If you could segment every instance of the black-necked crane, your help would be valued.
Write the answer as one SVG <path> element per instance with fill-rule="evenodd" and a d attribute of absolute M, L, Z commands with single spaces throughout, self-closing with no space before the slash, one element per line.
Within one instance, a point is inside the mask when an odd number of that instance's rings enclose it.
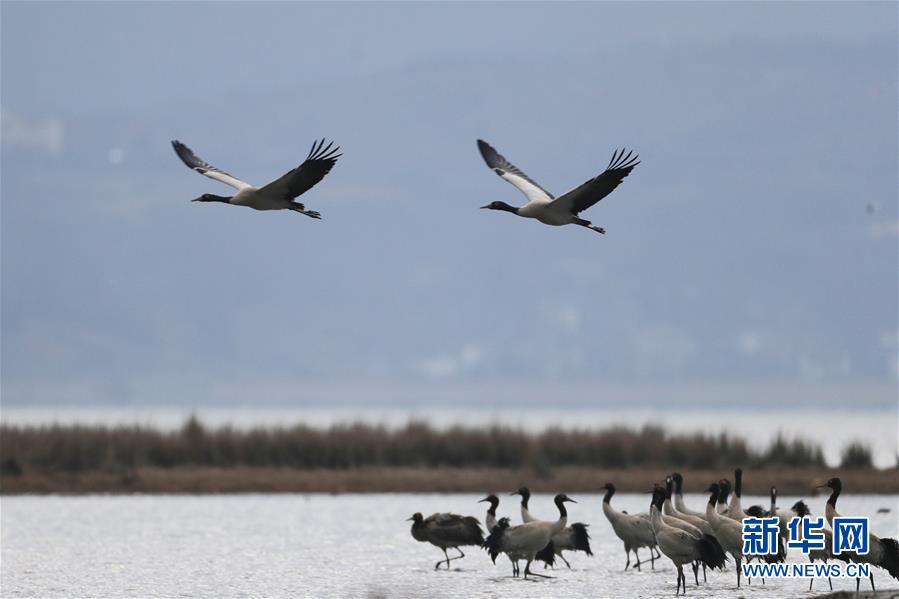
<path fill-rule="evenodd" d="M 666 524 L 679 528 L 692 535 L 698 538 L 703 535 L 709 535 L 714 543 L 720 548 L 711 526 L 705 519 L 695 516 L 678 512 L 672 502 L 672 493 L 674 482 L 671 476 L 666 477 L 666 484 L 664 488 L 658 486 L 659 491 L 663 493 L 662 518 Z M 703 570 L 704 582 L 707 578 L 706 567 L 703 563 Z"/>
<path fill-rule="evenodd" d="M 624 178 L 628 176 L 638 162 L 638 156 L 623 149 L 614 153 L 605 171 L 579 186 L 556 198 L 501 155 L 491 146 L 483 140 L 477 140 L 477 145 L 484 160 L 495 173 L 521 191 L 528 200 L 524 206 L 515 207 L 501 201 L 495 201 L 480 208 L 509 212 L 525 218 L 533 218 L 544 224 L 556 226 L 574 224 L 588 228 L 599 233 L 605 233 L 604 229 L 578 216 L 579 213 L 589 208 L 614 191 Z"/>
<path fill-rule="evenodd" d="M 719 514 L 726 514 L 729 508 L 728 498 L 732 489 L 731 482 L 727 479 L 721 479 L 718 481 L 719 491 L 718 503 L 716 509 Z"/>
<path fill-rule="evenodd" d="M 332 168 L 341 154 L 337 154 L 339 147 L 333 147 L 333 142 L 325 146 L 323 140 L 314 143 L 307 157 L 303 163 L 277 179 L 261 187 L 255 187 L 203 161 L 184 144 L 174 139 L 172 144 L 179 158 L 191 169 L 207 177 L 233 187 L 238 192 L 232 196 L 222 196 L 206 193 L 193 200 L 200 202 L 218 202 L 261 210 L 275 210 L 288 209 L 316 219 L 321 219 L 320 213 L 305 208 L 304 204 L 293 200 L 307 191 L 324 178 Z"/>
<path fill-rule="evenodd" d="M 521 518 L 523 523 L 539 520 L 530 514 L 528 506 L 531 493 L 527 487 L 523 486 L 509 495 L 521 495 L 520 508 Z"/>
<path fill-rule="evenodd" d="M 650 520 L 639 515 L 633 515 L 615 510 L 611 505 L 611 500 L 616 491 L 615 486 L 608 481 L 602 488 L 606 490 L 603 500 L 603 513 L 609 521 L 616 535 L 622 540 L 626 553 L 627 560 L 624 570 L 626 571 L 630 565 L 630 551 L 634 552 L 637 562 L 634 568 L 641 569 L 641 562 L 637 549 L 645 547 L 650 549 L 652 570 L 654 567 L 654 562 L 657 557 L 653 551 L 657 544 Z"/>
<path fill-rule="evenodd" d="M 732 555 L 736 563 L 737 587 L 740 588 L 743 540 L 742 535 L 742 524 L 718 513 L 716 505 L 720 497 L 721 488 L 719 483 L 713 483 L 708 489 L 710 496 L 706 509 L 707 519 L 713 528 L 717 539 L 724 550 Z"/>
<path fill-rule="evenodd" d="M 563 551 L 583 551 L 589 556 L 593 555 L 589 542 L 590 537 L 587 531 L 588 524 L 576 522 L 559 531 L 552 539 L 555 555 L 559 557 L 570 570 L 570 564 L 563 554 Z M 539 521 L 529 511 L 529 501 L 531 494 L 528 488 L 523 486 L 513 493 L 521 496 L 521 502 L 520 506 L 522 521 L 526 522 Z"/>
<path fill-rule="evenodd" d="M 513 576 L 517 576 L 518 570 L 518 561 L 526 560 L 526 567 L 524 573 L 525 578 L 529 575 L 547 578 L 548 576 L 531 572 L 530 565 L 536 558 L 536 554 L 548 546 L 551 542 L 552 537 L 564 528 L 567 523 L 567 511 L 564 504 L 568 502 L 576 502 L 563 494 L 559 494 L 554 497 L 554 502 L 559 511 L 559 518 L 555 521 L 533 521 L 510 527 L 508 518 L 501 518 L 483 544 L 494 562 L 498 553 L 505 553 L 513 563 Z"/>
<path fill-rule="evenodd" d="M 892 538 L 880 538 L 869 531 L 869 552 L 865 554 L 848 553 L 851 561 L 869 564 L 885 569 L 893 577 L 899 580 L 899 542 Z M 841 478 L 835 477 L 828 480 L 822 487 L 827 487 L 832 490 L 825 506 L 825 516 L 828 524 L 833 528 L 833 518 L 842 516 L 836 510 L 836 504 L 842 490 Z M 874 582 L 873 573 L 870 573 L 870 583 L 874 591 Z M 857 579 L 857 593 L 859 589 L 860 579 Z"/>
<path fill-rule="evenodd" d="M 485 526 L 488 533 L 495 527 L 497 523 L 496 510 L 499 504 L 499 500 L 497 496 L 493 494 L 491 494 L 478 502 L 487 502 L 489 505 L 485 517 Z"/>
<path fill-rule="evenodd" d="M 832 531 L 826 527 L 820 531 L 824 534 L 825 545 L 823 549 L 811 549 L 808 554 L 809 561 L 813 563 L 817 560 L 823 561 L 826 564 L 830 559 L 834 559 L 835 557 L 832 551 Z M 794 516 L 801 518 L 810 517 L 811 513 L 805 501 L 799 500 L 791 507 L 791 511 Z M 831 592 L 833 587 L 831 578 L 828 575 L 828 581 Z M 810 579 L 809 591 L 811 591 L 813 586 L 814 578 Z"/>
<path fill-rule="evenodd" d="M 705 519 L 705 511 L 698 511 L 688 508 L 685 503 L 683 496 L 683 489 L 684 481 L 683 477 L 680 473 L 676 472 L 671 474 L 671 478 L 674 480 L 675 486 L 674 505 L 678 512 Z"/>
<path fill-rule="evenodd" d="M 462 516 L 450 513 L 436 513 L 424 519 L 421 513 L 415 513 L 410 519 L 413 523 L 411 529 L 412 536 L 419 542 L 427 542 L 439 548 L 444 552 L 445 560 L 438 561 L 435 565 L 436 570 L 443 562 L 449 570 L 451 560 L 459 559 L 466 556 L 460 547 L 473 545 L 480 546 L 484 543 L 483 531 L 478 520 L 470 516 Z M 459 552 L 459 556 L 448 557 L 447 548 L 454 548 Z"/>
<path fill-rule="evenodd" d="M 490 504 L 485 516 L 485 524 L 488 534 L 497 526 L 498 522 L 496 514 L 496 510 L 499 504 L 499 499 L 495 494 L 491 494 L 478 502 L 486 502 Z M 547 567 L 554 566 L 555 556 L 556 554 L 554 545 L 551 541 L 547 546 L 536 554 L 535 561 L 543 561 Z M 517 576 L 517 571 L 518 567 L 517 562 L 513 561 L 513 575 Z"/>
<path fill-rule="evenodd" d="M 704 518 L 687 513 L 680 512 L 673 503 L 673 489 L 674 479 L 670 476 L 666 478 L 665 493 L 665 500 L 663 504 L 663 517 L 666 516 L 672 517 L 690 524 L 704 534 L 714 535 L 712 527 Z"/>
<path fill-rule="evenodd" d="M 727 561 L 726 555 L 715 537 L 701 533 L 697 535 L 669 525 L 663 518 L 662 509 L 665 499 L 665 491 L 657 485 L 654 490 L 650 510 L 650 519 L 660 551 L 673 562 L 677 570 L 677 595 L 683 587 L 684 595 L 686 590 L 686 579 L 682 568 L 683 564 L 692 564 L 695 579 L 698 586 L 698 566 L 723 569 Z"/>
<path fill-rule="evenodd" d="M 734 472 L 734 482 L 733 493 L 724 514 L 733 519 L 741 522 L 746 516 L 741 504 L 742 488 L 742 477 L 743 473 L 742 468 L 737 467 Z"/>

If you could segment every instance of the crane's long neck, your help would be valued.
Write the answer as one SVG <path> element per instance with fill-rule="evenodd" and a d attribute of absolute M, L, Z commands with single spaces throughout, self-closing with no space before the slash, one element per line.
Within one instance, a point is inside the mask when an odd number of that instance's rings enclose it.
<path fill-rule="evenodd" d="M 521 507 L 525 510 L 529 510 L 528 503 L 529 505 L 530 492 L 526 489 L 521 491 Z"/>
<path fill-rule="evenodd" d="M 839 497 L 841 493 L 841 485 L 835 485 L 832 489 L 832 491 L 827 501 L 827 503 L 834 509 L 836 508 L 836 504 Z"/>
<path fill-rule="evenodd" d="M 683 498 L 683 479 L 679 474 L 674 477 L 675 488 L 674 503 L 677 510 L 683 513 L 688 513 L 688 509 Z"/>
<path fill-rule="evenodd" d="M 493 529 L 497 524 L 496 517 L 496 509 L 499 503 L 498 499 L 492 499 L 491 501 L 485 517 L 485 523 L 487 527 L 488 531 Z"/>
<path fill-rule="evenodd" d="M 552 525 L 552 533 L 553 535 L 565 528 L 567 524 L 567 510 L 565 506 L 565 502 L 559 497 L 556 497 L 555 503 L 559 511 L 559 519 Z"/>
<path fill-rule="evenodd" d="M 710 497 L 706 506 L 706 518 L 712 524 L 717 521 L 720 517 L 715 507 L 719 497 L 719 489 L 716 487 L 710 490 Z"/>
<path fill-rule="evenodd" d="M 772 515 L 776 513 L 776 506 L 777 492 L 776 487 L 772 486 L 770 492 L 770 511 Z"/>
<path fill-rule="evenodd" d="M 663 513 L 667 515 L 675 515 L 675 509 L 671 501 L 670 497 L 665 497 L 662 507 Z"/>
<path fill-rule="evenodd" d="M 650 522 L 652 527 L 654 531 L 658 531 L 662 525 L 661 514 L 658 508 L 654 502 L 652 502 L 650 508 Z"/>
<path fill-rule="evenodd" d="M 735 483 L 733 492 L 735 497 L 741 498 L 742 494 L 742 470 L 739 468 L 734 471 L 735 477 Z"/>
<path fill-rule="evenodd" d="M 603 499 L 603 503 L 606 504 L 610 504 L 610 502 L 616 490 L 615 488 L 610 486 L 611 487 L 607 487 L 607 489 Z"/>
<path fill-rule="evenodd" d="M 831 487 L 832 491 L 825 505 L 825 517 L 828 523 L 833 527 L 833 518 L 840 515 L 836 510 L 836 504 L 842 490 L 841 481 L 836 481 Z"/>

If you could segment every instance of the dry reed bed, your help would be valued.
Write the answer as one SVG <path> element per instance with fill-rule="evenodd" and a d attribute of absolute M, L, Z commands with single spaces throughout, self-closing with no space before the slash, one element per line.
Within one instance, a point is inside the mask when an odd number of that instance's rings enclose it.
<path fill-rule="evenodd" d="M 774 482 L 785 492 L 805 492 L 828 472 L 820 447 L 807 441 L 778 439 L 762 450 L 752 450 L 745 440 L 725 434 L 670 435 L 657 425 L 635 429 L 616 427 L 600 430 L 549 429 L 538 434 L 501 426 L 477 428 L 457 427 L 441 430 L 417 421 L 397 429 L 365 424 L 339 425 L 321 429 L 303 425 L 243 430 L 227 427 L 209 429 L 193 416 L 179 430 L 165 431 L 139 426 L 0 426 L 0 493 L 159 492 L 190 493 L 223 492 L 471 492 L 514 487 L 527 480 L 536 490 L 596 491 L 608 479 L 624 490 L 641 491 L 673 469 L 694 473 L 688 478 L 698 486 L 728 474 L 736 464 L 755 471 L 747 480 L 747 492 L 765 493 Z M 895 472 L 871 470 L 869 450 L 857 444 L 844 452 L 843 477 L 855 492 L 898 492 Z M 848 482 L 857 476 L 858 487 Z"/>

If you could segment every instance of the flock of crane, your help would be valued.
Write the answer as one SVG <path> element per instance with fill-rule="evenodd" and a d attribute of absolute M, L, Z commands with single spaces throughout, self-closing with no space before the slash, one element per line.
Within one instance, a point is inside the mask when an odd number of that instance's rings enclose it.
<path fill-rule="evenodd" d="M 736 564 L 737 584 L 740 588 L 743 557 L 742 520 L 747 516 L 777 516 L 782 530 L 778 553 L 765 561 L 785 561 L 786 522 L 793 517 L 810 515 L 806 503 L 798 501 L 788 511 L 776 507 L 776 489 L 772 489 L 769 509 L 759 506 L 741 507 L 742 471 L 737 468 L 732 496 L 730 482 L 724 478 L 708 486 L 710 496 L 705 510 L 695 511 L 687 508 L 682 495 L 683 477 L 675 472 L 667 478 L 665 485 L 655 484 L 648 513 L 632 514 L 614 509 L 610 504 L 616 488 L 607 482 L 602 508 L 614 531 L 624 544 L 627 571 L 633 551 L 637 569 L 641 569 L 640 548 L 649 549 L 652 568 L 663 553 L 677 569 L 677 593 L 686 592 L 685 564 L 692 567 L 696 585 L 700 566 L 705 582 L 707 569 L 725 569 L 730 554 Z M 419 541 L 432 543 L 443 551 L 444 557 L 434 568 L 464 557 L 463 546 L 485 547 L 494 562 L 501 553 L 511 560 L 514 577 L 520 576 L 519 561 L 526 561 L 524 576 L 547 576 L 529 570 L 534 560 L 553 566 L 557 557 L 570 567 L 563 551 L 582 551 L 592 556 L 586 523 L 568 524 L 567 503 L 576 501 L 561 493 L 553 500 L 560 514 L 556 521 L 543 521 L 531 516 L 528 507 L 530 493 L 525 486 L 515 492 L 521 495 L 521 525 L 512 525 L 509 517 L 496 518 L 499 499 L 493 494 L 480 501 L 490 503 L 485 520 L 488 533 L 486 539 L 478 519 L 449 513 L 437 513 L 425 518 L 418 512 L 412 518 L 412 536 Z M 553 226 L 575 224 L 603 234 L 605 230 L 578 216 L 612 192 L 639 163 L 636 154 L 616 150 L 605 171 L 556 198 L 481 139 L 477 141 L 478 149 L 489 168 L 524 194 L 528 202 L 518 208 L 497 200 L 480 208 L 509 212 Z M 320 220 L 321 214 L 294 200 L 320 182 L 330 172 L 340 155 L 339 148 L 322 140 L 314 143 L 304 163 L 266 185 L 257 188 L 207 163 L 179 141 L 171 142 L 178 157 L 192 170 L 238 190 L 233 196 L 204 194 L 192 201 L 225 203 L 261 210 L 290 210 Z M 834 555 L 828 550 L 810 552 L 809 559 L 834 559 L 865 563 L 885 569 L 899 580 L 899 547 L 896 540 L 870 535 L 870 553 L 864 555 L 846 554 Z M 825 507 L 826 522 L 832 524 L 843 483 L 835 477 L 824 484 L 832 491 Z M 448 548 L 455 548 L 459 555 L 449 557 Z"/>
<path fill-rule="evenodd" d="M 657 483 L 652 487 L 649 511 L 633 514 L 612 508 L 612 499 L 617 489 L 611 482 L 604 485 L 603 511 L 614 532 L 622 542 L 626 553 L 625 572 L 631 565 L 631 552 L 636 560 L 634 568 L 641 569 L 640 549 L 649 550 L 651 566 L 663 555 L 671 560 L 677 571 L 677 594 L 686 593 L 685 565 L 692 567 L 695 584 L 699 585 L 698 570 L 702 567 L 704 583 L 707 569 L 725 569 L 731 556 L 736 565 L 737 587 L 740 588 L 743 557 L 742 519 L 749 517 L 778 517 L 780 530 L 777 553 L 762 557 L 767 563 L 786 561 L 787 522 L 796 516 L 810 516 L 810 510 L 804 501 L 798 501 L 788 510 L 777 507 L 777 490 L 772 486 L 770 506 L 742 506 L 742 468 L 734 471 L 734 485 L 727 478 L 716 481 L 707 488 L 709 498 L 704 510 L 691 510 L 683 499 L 684 480 L 681 474 L 673 473 L 667 477 L 664 485 Z M 444 558 L 435 564 L 435 570 L 465 556 L 462 546 L 477 546 L 486 549 L 494 564 L 501 553 L 511 561 L 514 578 L 520 575 L 519 561 L 526 561 L 523 576 L 548 577 L 531 571 L 531 564 L 537 560 L 553 567 L 558 557 L 571 567 L 563 551 L 582 551 L 592 556 L 586 523 L 568 524 L 568 514 L 565 503 L 577 503 L 565 494 L 555 495 L 554 502 L 560 517 L 553 521 L 541 521 L 530 514 L 529 507 L 530 492 L 525 486 L 512 493 L 521 496 L 520 512 L 522 524 L 512 525 L 508 517 L 497 518 L 498 497 L 492 494 L 479 501 L 490 503 L 485 517 L 486 539 L 478 518 L 448 513 L 438 513 L 425 518 L 418 512 L 412 518 L 411 534 L 417 541 L 429 543 L 443 550 Z M 899 543 L 894 539 L 869 535 L 869 553 L 863 555 L 844 552 L 836 555 L 831 552 L 831 531 L 825 529 L 826 540 L 825 549 L 810 551 L 809 561 L 837 559 L 846 562 L 863 563 L 886 570 L 899 581 Z M 823 486 L 831 490 L 824 509 L 826 521 L 831 527 L 835 517 L 841 517 L 835 507 L 843 488 L 840 478 L 831 478 Z M 459 554 L 451 557 L 447 551 L 454 548 Z M 871 573 L 870 583 L 873 591 L 875 582 Z M 861 580 L 856 579 L 857 593 Z M 745 556 L 747 561 L 758 556 Z"/>
<path fill-rule="evenodd" d="M 477 140 L 477 146 L 485 162 L 497 175 L 517 188 L 528 199 L 524 206 L 515 207 L 501 201 L 494 201 L 480 208 L 508 212 L 552 226 L 575 224 L 603 234 L 605 230 L 580 217 L 579 213 L 594 205 L 612 192 L 639 163 L 637 155 L 621 150 L 614 152 L 606 170 L 557 198 L 516 167 L 483 140 Z M 184 144 L 176 140 L 172 141 L 173 148 L 183 163 L 191 169 L 209 178 L 225 184 L 238 191 L 232 197 L 205 193 L 191 201 L 200 202 L 216 202 L 252 208 L 256 210 L 290 210 L 315 219 L 322 219 L 319 212 L 306 209 L 305 205 L 294 200 L 320 182 L 331 170 L 340 156 L 338 147 L 323 140 L 314 142 L 305 161 L 279 178 L 261 187 L 256 187 L 205 162 Z"/>

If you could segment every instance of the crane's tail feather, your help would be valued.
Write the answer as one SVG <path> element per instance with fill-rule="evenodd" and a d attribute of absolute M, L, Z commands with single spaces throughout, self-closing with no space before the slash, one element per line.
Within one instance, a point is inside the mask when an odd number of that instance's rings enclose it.
<path fill-rule="evenodd" d="M 502 541 L 509 524 L 508 518 L 502 518 L 499 523 L 492 528 L 489 534 L 482 544 L 483 548 L 488 551 L 492 561 L 495 564 L 496 557 L 502 552 Z"/>
<path fill-rule="evenodd" d="M 575 523 L 571 525 L 573 532 L 573 540 L 574 550 L 584 551 L 588 556 L 592 556 L 593 554 L 589 543 L 590 537 L 587 531 L 588 524 L 580 523 Z"/>
<path fill-rule="evenodd" d="M 536 560 L 545 562 L 549 566 L 553 567 L 555 562 L 555 546 L 551 540 L 544 548 L 537 553 L 535 558 Z"/>
<path fill-rule="evenodd" d="M 718 568 L 723 569 L 727 562 L 727 557 L 717 538 L 705 533 L 698 543 L 698 548 L 701 561 L 708 567 L 713 569 Z"/>
<path fill-rule="evenodd" d="M 890 538 L 881 538 L 880 540 L 884 549 L 883 566 L 893 578 L 899 579 L 899 543 L 896 539 Z"/>

